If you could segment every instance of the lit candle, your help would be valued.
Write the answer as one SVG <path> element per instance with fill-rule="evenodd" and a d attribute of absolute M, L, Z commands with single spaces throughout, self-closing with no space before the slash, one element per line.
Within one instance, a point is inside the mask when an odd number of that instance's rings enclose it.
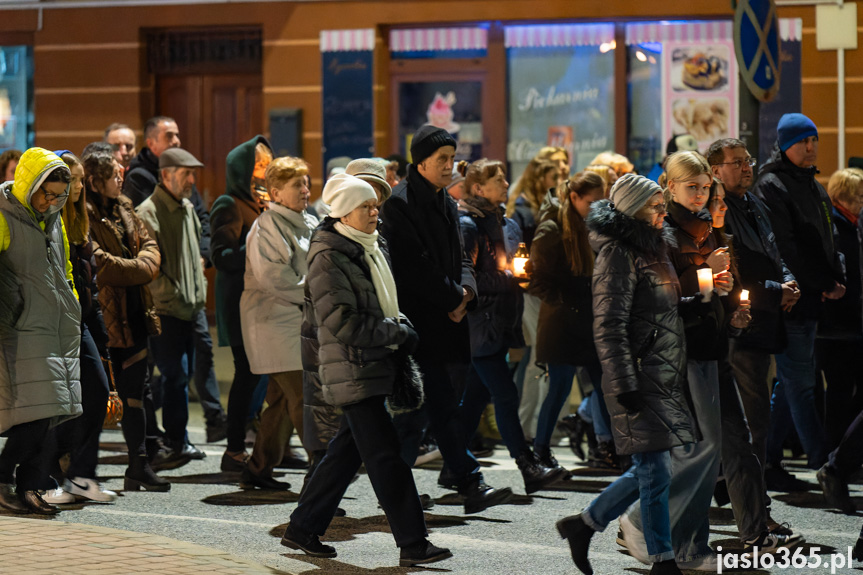
<path fill-rule="evenodd" d="M 697 274 L 700 292 L 703 296 L 703 301 L 708 303 L 711 299 L 711 296 L 714 285 L 713 280 L 713 271 L 709 268 L 705 268 L 703 269 L 698 269 Z"/>
<path fill-rule="evenodd" d="M 740 299 L 741 301 L 748 300 L 749 300 L 749 290 L 743 289 L 742 291 L 741 289 Z"/>
<path fill-rule="evenodd" d="M 513 258 L 513 275 L 518 278 L 527 278 L 526 266 L 530 256 L 525 244 L 526 243 L 520 243 L 518 248 Z"/>

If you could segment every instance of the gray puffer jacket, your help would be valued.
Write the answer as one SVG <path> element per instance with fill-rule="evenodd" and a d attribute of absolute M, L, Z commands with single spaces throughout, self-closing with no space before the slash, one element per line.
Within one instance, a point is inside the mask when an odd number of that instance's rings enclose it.
<path fill-rule="evenodd" d="M 389 346 L 402 344 L 408 338 L 409 328 L 392 318 L 385 318 L 377 297 L 368 266 L 364 261 L 362 246 L 338 233 L 333 227 L 335 220 L 328 218 L 317 228 L 312 238 L 308 256 L 308 270 L 307 282 L 317 324 L 319 348 L 319 372 L 325 401 L 334 406 L 350 405 L 374 396 L 392 394 L 395 366 Z"/>
<path fill-rule="evenodd" d="M 670 235 L 615 210 L 606 199 L 594 204 L 587 221 L 592 245 L 597 254 L 593 279 L 594 332 L 597 351 L 603 367 L 602 387 L 611 419 L 616 449 L 621 454 L 660 451 L 696 441 L 695 428 L 686 394 L 686 353 L 683 322 L 678 314 L 680 289 L 677 276 L 668 256 L 667 243 L 674 240 Z M 638 391 L 644 406 L 632 414 L 617 402 L 616 396 L 631 391 Z"/>

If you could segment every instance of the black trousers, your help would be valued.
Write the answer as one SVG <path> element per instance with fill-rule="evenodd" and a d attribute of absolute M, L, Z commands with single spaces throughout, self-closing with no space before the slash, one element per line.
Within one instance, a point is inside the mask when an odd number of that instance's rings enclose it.
<path fill-rule="evenodd" d="M 243 346 L 231 346 L 235 371 L 233 381 L 229 392 L 227 418 L 227 451 L 240 452 L 245 450 L 245 426 L 251 401 L 261 376 L 252 374 L 247 356 Z"/>
<path fill-rule="evenodd" d="M 7 440 L 3 450 L 0 454 L 0 483 L 10 484 L 15 482 L 19 493 L 24 491 L 42 489 L 47 478 L 46 459 L 43 451 L 47 445 L 46 439 L 50 428 L 50 418 L 46 418 L 13 426 L 5 432 Z"/>
<path fill-rule="evenodd" d="M 364 464 L 376 495 L 387 517 L 397 546 L 404 547 L 418 542 L 427 536 L 423 512 L 410 467 L 401 458 L 398 438 L 390 416 L 385 407 L 383 396 L 377 396 L 343 407 L 342 426 L 330 443 L 325 455 L 309 480 L 290 519 L 291 525 L 299 531 L 320 536 L 325 533 L 344 494 L 361 464 Z"/>
<path fill-rule="evenodd" d="M 116 387 L 123 404 L 124 411 L 121 426 L 128 451 L 129 457 L 146 455 L 145 440 L 148 429 L 149 418 L 145 412 L 145 406 L 148 402 L 152 405 L 152 396 L 149 389 L 147 353 L 148 348 L 146 339 L 137 342 L 130 348 L 110 348 Z"/>

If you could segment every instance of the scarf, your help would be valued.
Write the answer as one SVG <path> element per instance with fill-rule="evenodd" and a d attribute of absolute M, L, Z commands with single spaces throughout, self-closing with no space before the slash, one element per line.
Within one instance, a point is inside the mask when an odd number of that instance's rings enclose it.
<path fill-rule="evenodd" d="M 370 269 L 372 282 L 380 305 L 385 317 L 399 318 L 399 311 L 396 287 L 393 276 L 388 263 L 378 244 L 378 233 L 376 229 L 372 234 L 367 234 L 337 221 L 333 227 L 338 233 L 362 246 L 364 260 Z"/>

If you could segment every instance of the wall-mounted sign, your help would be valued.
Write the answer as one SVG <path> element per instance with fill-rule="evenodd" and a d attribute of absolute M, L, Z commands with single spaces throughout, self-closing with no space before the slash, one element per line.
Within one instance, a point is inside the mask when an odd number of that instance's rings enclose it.
<path fill-rule="evenodd" d="M 764 102 L 772 100 L 779 90 L 780 80 L 780 33 L 774 0 L 738 0 L 734 20 L 734 46 L 741 77 L 753 95 L 759 100 Z"/>

